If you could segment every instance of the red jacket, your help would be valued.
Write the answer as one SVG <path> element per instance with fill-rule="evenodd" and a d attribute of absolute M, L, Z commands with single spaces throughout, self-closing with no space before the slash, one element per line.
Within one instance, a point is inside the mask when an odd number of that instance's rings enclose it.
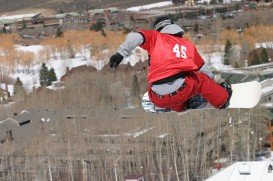
<path fill-rule="evenodd" d="M 193 43 L 186 39 L 173 36 L 168 34 L 164 34 L 154 30 L 142 30 L 138 31 L 144 36 L 145 41 L 143 45 L 140 46 L 144 49 L 147 50 L 150 57 L 150 64 L 147 77 L 149 84 L 156 81 L 176 74 L 180 72 L 194 71 L 199 69 L 204 65 L 204 61 L 197 51 L 196 47 Z"/>

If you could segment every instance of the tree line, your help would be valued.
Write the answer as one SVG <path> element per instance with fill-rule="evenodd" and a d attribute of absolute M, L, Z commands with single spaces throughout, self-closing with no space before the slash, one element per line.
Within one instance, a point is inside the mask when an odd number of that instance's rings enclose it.
<path fill-rule="evenodd" d="M 49 69 L 48 68 L 45 63 L 42 63 L 39 73 L 40 86 L 41 85 L 43 87 L 47 86 L 51 86 L 53 82 L 58 80 L 54 69 L 53 67 Z M 25 92 L 24 86 L 22 81 L 21 81 L 20 77 L 17 77 L 14 84 L 14 95 L 24 94 Z"/>

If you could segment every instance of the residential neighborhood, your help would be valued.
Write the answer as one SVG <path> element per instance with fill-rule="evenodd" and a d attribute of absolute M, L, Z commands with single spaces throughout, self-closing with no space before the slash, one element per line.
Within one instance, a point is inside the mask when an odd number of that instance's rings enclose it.
<path fill-rule="evenodd" d="M 83 2 L 73 1 L 59 4 L 58 0 L 53 2 L 40 2 L 44 8 L 54 5 L 50 10 L 32 8 L 19 11 L 5 12 L 0 10 L 0 180 L 67 180 L 160 181 L 168 180 L 203 181 L 232 181 L 236 180 L 257 181 L 268 181 L 273 179 L 273 66 L 272 1 L 216 1 L 212 0 L 196 1 L 165 1 L 143 0 L 137 2 L 129 0 L 123 1 L 101 1 Z M 208 68 L 212 71 L 214 80 L 219 83 L 224 80 L 230 84 L 250 82 L 259 82 L 261 86 L 261 95 L 259 103 L 252 108 L 205 109 L 155 114 L 146 112 L 141 105 L 142 97 L 150 86 L 147 81 L 151 60 L 147 52 L 140 45 L 132 51 L 128 57 L 124 57 L 119 66 L 115 68 L 109 66 L 110 57 L 116 53 L 130 32 L 137 32 L 142 29 L 152 29 L 154 21 L 161 17 L 167 17 L 183 29 L 183 37 L 193 43 Z"/>

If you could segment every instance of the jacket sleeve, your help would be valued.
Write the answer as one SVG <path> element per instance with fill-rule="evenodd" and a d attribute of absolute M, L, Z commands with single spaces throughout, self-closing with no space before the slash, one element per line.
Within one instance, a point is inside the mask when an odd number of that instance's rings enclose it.
<path fill-rule="evenodd" d="M 201 70 L 201 68 L 205 63 L 203 59 L 198 52 L 196 47 L 194 45 L 194 62 L 197 66 L 199 71 L 200 68 Z"/>
<path fill-rule="evenodd" d="M 121 44 L 118 50 L 118 54 L 119 53 L 124 57 L 128 57 L 136 47 L 142 45 L 144 42 L 144 38 L 142 34 L 140 33 L 133 32 L 129 33 L 126 37 L 125 41 Z"/>
<path fill-rule="evenodd" d="M 207 63 L 205 63 L 205 62 L 198 52 L 195 46 L 195 63 L 196 63 L 198 67 L 200 72 L 202 72 L 206 74 L 213 79 L 214 77 L 213 73 L 212 72 Z"/>
<path fill-rule="evenodd" d="M 160 33 L 154 30 L 140 30 L 139 33 L 144 37 L 144 41 L 142 45 L 141 44 L 141 48 L 142 48 L 148 51 L 148 53 L 152 50 L 154 46 L 157 39 L 157 35 Z"/>
<path fill-rule="evenodd" d="M 201 68 L 199 71 L 200 72 L 202 72 L 206 74 L 211 78 L 214 79 L 214 76 L 210 68 L 206 62 Z"/>

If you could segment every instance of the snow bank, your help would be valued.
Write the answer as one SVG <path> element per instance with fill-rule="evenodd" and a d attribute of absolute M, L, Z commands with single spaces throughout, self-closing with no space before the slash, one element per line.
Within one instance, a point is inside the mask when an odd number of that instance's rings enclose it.
<path fill-rule="evenodd" d="M 20 15 L 14 15 L 8 16 L 4 15 L 0 17 L 0 20 L 13 20 L 17 19 L 30 18 L 38 14 L 22 14 Z"/>
<path fill-rule="evenodd" d="M 43 50 L 43 46 L 39 45 L 25 46 L 16 45 L 15 48 L 15 50 L 19 51 L 30 52 L 36 54 L 37 54 L 41 51 Z"/>
<path fill-rule="evenodd" d="M 226 168 L 222 170 L 215 175 L 207 179 L 206 181 L 220 181 L 218 180 L 225 181 L 242 181 L 240 180 L 249 181 L 272 181 L 273 175 L 273 173 L 269 173 L 268 170 L 268 165 L 273 164 L 272 161 L 257 161 L 255 162 L 237 162 Z"/>
<path fill-rule="evenodd" d="M 162 7 L 167 6 L 169 6 L 173 4 L 172 1 L 163 1 L 165 2 L 161 2 L 147 5 L 139 6 L 128 8 L 125 10 L 130 11 L 137 12 L 142 10 L 146 10 L 149 9 Z"/>

